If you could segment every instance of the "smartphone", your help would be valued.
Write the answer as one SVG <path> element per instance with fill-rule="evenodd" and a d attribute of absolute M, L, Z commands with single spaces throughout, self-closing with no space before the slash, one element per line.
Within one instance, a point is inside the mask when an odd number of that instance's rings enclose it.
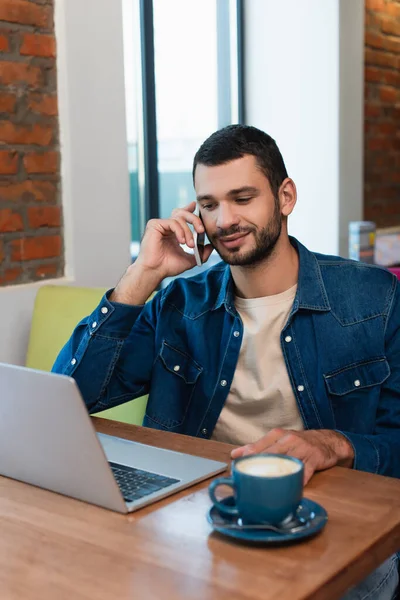
<path fill-rule="evenodd" d="M 205 240 L 205 233 L 198 233 L 193 227 L 194 247 L 194 253 L 196 261 L 197 266 L 201 266 L 203 263 L 204 252 Z M 198 216 L 202 220 L 200 212 L 197 206 L 194 214 Z"/>

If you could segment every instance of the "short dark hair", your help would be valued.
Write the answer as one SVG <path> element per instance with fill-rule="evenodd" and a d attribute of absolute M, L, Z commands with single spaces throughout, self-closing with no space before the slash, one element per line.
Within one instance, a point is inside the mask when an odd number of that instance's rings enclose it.
<path fill-rule="evenodd" d="M 225 127 L 213 133 L 209 138 L 205 140 L 196 153 L 193 164 L 192 176 L 194 181 L 196 168 L 199 163 L 208 166 L 217 166 L 248 155 L 254 155 L 261 170 L 269 181 L 273 193 L 276 198 L 282 182 L 288 177 L 283 158 L 275 141 L 271 136 L 253 126 L 241 125 L 236 124 Z"/>

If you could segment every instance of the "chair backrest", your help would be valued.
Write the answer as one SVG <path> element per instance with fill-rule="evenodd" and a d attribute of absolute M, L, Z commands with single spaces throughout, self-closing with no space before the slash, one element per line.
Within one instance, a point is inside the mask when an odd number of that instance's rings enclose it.
<path fill-rule="evenodd" d="M 26 366 L 45 371 L 50 371 L 58 354 L 71 335 L 78 322 L 93 311 L 100 301 L 106 290 L 101 288 L 87 288 L 81 287 L 45 285 L 40 288 L 36 296 L 27 353 Z M 146 396 L 102 412 L 98 416 L 135 424 L 142 424 L 147 400 Z"/>
<path fill-rule="evenodd" d="M 36 296 L 33 314 L 26 361 L 26 366 L 41 370 L 50 371 L 59 352 L 68 340 L 79 321 L 92 312 L 99 303 L 106 290 L 99 288 L 89 288 L 49 285 L 40 287 Z"/>

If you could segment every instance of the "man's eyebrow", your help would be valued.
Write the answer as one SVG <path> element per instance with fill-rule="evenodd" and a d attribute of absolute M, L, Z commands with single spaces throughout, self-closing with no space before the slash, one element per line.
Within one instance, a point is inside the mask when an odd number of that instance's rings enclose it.
<path fill-rule="evenodd" d="M 258 191 L 258 189 L 252 186 L 243 186 L 243 187 L 235 189 L 230 190 L 227 194 L 229 196 L 233 197 L 243 193 L 252 194 L 256 194 Z M 213 195 L 209 194 L 206 194 L 202 195 L 198 195 L 197 198 L 197 202 L 214 200 L 215 199 Z"/>
<path fill-rule="evenodd" d="M 214 200 L 214 196 L 213 196 L 210 194 L 206 194 L 204 195 L 198 195 L 197 198 L 197 202 L 212 200 Z"/>
<path fill-rule="evenodd" d="M 243 186 L 243 187 L 235 189 L 230 190 L 228 193 L 229 196 L 235 196 L 244 193 L 254 194 L 258 192 L 257 188 L 256 188 L 252 186 Z"/>

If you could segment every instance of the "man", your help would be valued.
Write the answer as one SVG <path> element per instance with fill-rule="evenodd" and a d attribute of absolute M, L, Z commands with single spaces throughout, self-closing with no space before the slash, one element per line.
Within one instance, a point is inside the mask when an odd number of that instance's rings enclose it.
<path fill-rule="evenodd" d="M 201 219 L 194 214 L 196 202 L 174 211 L 171 218 L 151 220 L 146 227 L 138 260 L 130 266 L 116 288 L 108 293 L 93 314 L 79 324 L 57 360 L 53 370 L 75 377 L 90 412 L 97 412 L 150 392 L 144 423 L 146 426 L 229 442 L 238 446 L 232 453 L 232 458 L 263 451 L 293 455 L 305 461 L 305 483 L 315 472 L 335 465 L 400 477 L 400 293 L 396 278 L 383 269 L 334 257 L 314 254 L 288 235 L 287 220 L 296 203 L 296 186 L 287 174 L 279 149 L 271 137 L 253 127 L 234 125 L 216 132 L 202 144 L 194 159 L 193 176 Z M 205 262 L 214 247 L 224 262 L 191 279 L 178 278 L 146 304 L 146 300 L 165 278 L 176 276 L 196 265 L 193 255 L 184 251 L 181 245 L 194 246 L 190 223 L 199 234 L 205 230 L 211 243 L 204 249 Z M 379 588 L 373 598 L 391 598 L 397 585 L 396 560 L 393 556 L 365 582 L 368 593 Z"/>

